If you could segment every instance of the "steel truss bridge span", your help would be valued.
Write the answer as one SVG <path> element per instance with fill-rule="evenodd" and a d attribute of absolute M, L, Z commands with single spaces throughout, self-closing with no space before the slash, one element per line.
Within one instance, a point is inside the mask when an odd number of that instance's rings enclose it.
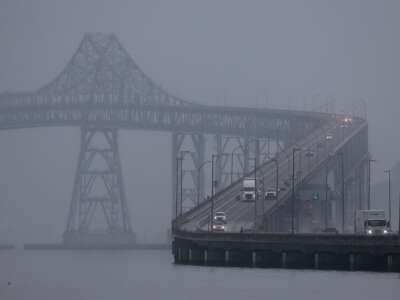
<path fill-rule="evenodd" d="M 73 193 L 64 236 L 64 243 L 84 246 L 108 243 L 121 244 L 133 243 L 135 239 L 130 220 L 129 206 L 123 182 L 118 144 L 118 129 L 145 129 L 172 132 L 171 167 L 173 192 L 172 199 L 172 215 L 176 217 L 179 206 L 181 214 L 206 201 L 206 181 L 204 164 L 210 151 L 221 158 L 216 162 L 215 171 L 216 192 L 222 190 L 254 168 L 251 162 L 261 165 L 291 145 L 312 135 L 316 130 L 342 118 L 326 113 L 292 111 L 288 110 L 213 106 L 200 104 L 173 96 L 143 72 L 119 42 L 114 34 L 88 33 L 84 37 L 68 64 L 53 81 L 36 91 L 25 93 L 4 93 L 0 95 L 0 130 L 40 127 L 75 126 L 81 129 L 80 152 L 74 182 Z M 97 225 L 102 225 L 102 229 L 98 232 Z"/>

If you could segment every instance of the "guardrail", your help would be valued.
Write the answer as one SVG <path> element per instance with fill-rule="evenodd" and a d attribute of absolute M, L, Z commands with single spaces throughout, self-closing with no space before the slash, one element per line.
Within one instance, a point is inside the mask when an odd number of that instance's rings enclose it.
<path fill-rule="evenodd" d="M 375 236 L 371 236 L 359 234 L 307 234 L 301 233 L 297 234 L 281 233 L 269 233 L 263 232 L 239 233 L 227 232 L 223 233 L 213 232 L 194 232 L 175 230 L 173 233 L 176 238 L 186 239 L 193 241 L 233 242 L 234 243 L 238 242 L 243 243 L 249 242 L 254 243 L 289 243 L 305 245 L 307 244 L 322 243 L 322 244 L 326 243 L 338 245 L 368 245 L 393 246 L 400 247 L 400 235 L 396 234 Z"/>

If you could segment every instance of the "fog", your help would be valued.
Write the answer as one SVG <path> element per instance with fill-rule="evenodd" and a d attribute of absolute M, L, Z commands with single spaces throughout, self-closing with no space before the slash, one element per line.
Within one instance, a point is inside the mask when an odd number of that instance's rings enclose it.
<path fill-rule="evenodd" d="M 398 137 L 400 102 L 400 66 L 399 1 L 346 0 L 338 1 L 235 1 L 231 0 L 171 1 L 144 0 L 140 1 L 35 1 L 1 0 L 0 5 L 0 92 L 29 91 L 38 89 L 59 74 L 72 56 L 85 32 L 113 32 L 144 72 L 172 94 L 198 103 L 239 106 L 302 109 L 324 109 L 327 100 L 334 104 L 335 112 L 360 113 L 360 103 L 366 103 L 370 137 L 370 150 L 376 162 L 373 167 L 373 182 L 379 182 L 387 179 L 383 171 L 395 165 L 399 160 L 400 143 Z M 0 241 L 24 242 L 41 241 L 60 241 L 66 223 L 79 147 L 79 130 L 75 128 L 37 128 L 0 132 Z M 168 133 L 122 130 L 120 144 L 124 177 L 134 230 L 141 241 L 153 241 L 164 237 L 171 215 L 171 139 Z M 375 206 L 387 205 L 383 195 L 375 195 Z M 393 207 L 393 216 L 397 216 L 397 202 Z"/>

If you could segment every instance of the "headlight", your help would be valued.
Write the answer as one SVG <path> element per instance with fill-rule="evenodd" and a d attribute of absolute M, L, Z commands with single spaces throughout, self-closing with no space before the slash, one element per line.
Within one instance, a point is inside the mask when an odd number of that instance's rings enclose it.
<path fill-rule="evenodd" d="M 388 234 L 388 230 L 384 229 L 383 232 L 384 234 Z"/>
<path fill-rule="evenodd" d="M 214 224 L 212 228 L 215 229 L 217 228 Z"/>
<path fill-rule="evenodd" d="M 367 232 L 367 234 L 372 234 L 372 230 L 370 229 L 368 229 Z"/>

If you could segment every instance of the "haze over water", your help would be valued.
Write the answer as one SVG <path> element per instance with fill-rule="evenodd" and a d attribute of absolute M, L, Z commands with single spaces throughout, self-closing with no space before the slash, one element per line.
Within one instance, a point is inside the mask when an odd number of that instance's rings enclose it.
<path fill-rule="evenodd" d="M 0 252 L 0 299 L 36 300 L 49 299 L 67 300 L 156 299 L 170 300 L 187 299 L 199 300 L 210 299 L 294 299 L 298 300 L 321 299 L 349 299 L 353 300 L 380 299 L 399 299 L 400 289 L 400 275 L 391 273 L 348 272 L 301 270 L 235 268 L 205 267 L 174 265 L 170 251 L 155 250 L 147 251 L 140 250 L 134 251 L 31 251 L 13 250 Z"/>

